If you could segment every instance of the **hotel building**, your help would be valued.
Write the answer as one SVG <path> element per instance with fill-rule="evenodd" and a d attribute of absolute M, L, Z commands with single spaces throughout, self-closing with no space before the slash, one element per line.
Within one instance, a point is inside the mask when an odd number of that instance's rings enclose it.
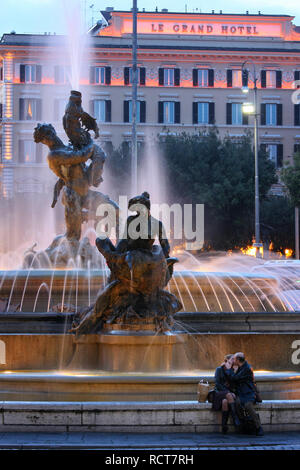
<path fill-rule="evenodd" d="M 152 12 L 140 11 L 138 15 L 138 79 L 137 136 L 140 143 L 159 134 L 193 132 L 216 125 L 222 136 L 226 134 L 238 140 L 247 129 L 253 129 L 253 117 L 243 114 L 241 103 L 253 101 L 254 63 L 258 79 L 259 123 L 259 144 L 265 146 L 277 169 L 300 148 L 300 105 L 291 99 L 297 93 L 295 81 L 300 79 L 300 27 L 293 25 L 293 17 L 284 15 L 201 13 L 173 13 L 164 10 Z M 44 193 L 49 191 L 45 179 L 49 171 L 45 160 L 46 150 L 42 145 L 35 145 L 32 139 L 32 132 L 37 122 L 52 122 L 57 130 L 62 134 L 61 119 L 69 92 L 68 73 L 70 65 L 66 60 L 66 50 L 63 36 L 45 34 L 37 35 L 9 33 L 3 35 L 0 44 L 0 84 L 1 148 L 0 177 L 1 197 L 10 199 L 17 193 Z M 89 32 L 89 44 L 85 53 L 80 83 L 85 109 L 98 119 L 100 130 L 100 138 L 104 146 L 117 145 L 131 140 L 131 80 L 132 55 L 131 44 L 132 12 L 108 10 Z M 244 85 L 250 88 L 247 96 L 241 91 Z M 241 73 L 244 62 L 247 73 Z"/>

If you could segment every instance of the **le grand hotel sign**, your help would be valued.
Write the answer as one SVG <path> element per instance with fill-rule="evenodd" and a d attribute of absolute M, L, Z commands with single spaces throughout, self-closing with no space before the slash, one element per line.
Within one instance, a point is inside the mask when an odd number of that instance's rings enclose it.
<path fill-rule="evenodd" d="M 194 35 L 239 36 L 243 36 L 260 37 L 258 36 L 280 37 L 282 34 L 281 23 L 254 23 L 222 22 L 190 21 L 154 21 L 149 18 L 145 19 L 139 19 L 138 24 L 138 34 L 165 34 L 170 35 L 179 34 Z M 122 30 L 123 33 L 131 34 L 132 29 L 132 24 L 131 19 L 124 19 Z"/>

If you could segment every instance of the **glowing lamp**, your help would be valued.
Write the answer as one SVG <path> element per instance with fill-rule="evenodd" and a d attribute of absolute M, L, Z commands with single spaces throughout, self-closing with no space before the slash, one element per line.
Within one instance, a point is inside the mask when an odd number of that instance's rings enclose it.
<path fill-rule="evenodd" d="M 243 103 L 242 108 L 243 113 L 248 114 L 254 114 L 255 112 L 255 108 L 253 104 L 251 103 Z"/>

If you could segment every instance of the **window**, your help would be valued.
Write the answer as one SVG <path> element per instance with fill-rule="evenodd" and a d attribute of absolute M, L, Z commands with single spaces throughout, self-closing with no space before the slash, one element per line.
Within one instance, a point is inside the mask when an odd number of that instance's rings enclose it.
<path fill-rule="evenodd" d="M 276 71 L 266 71 L 266 87 L 269 88 L 276 88 Z"/>
<path fill-rule="evenodd" d="M 241 88 L 242 86 L 242 71 L 240 70 L 232 70 L 232 87 Z"/>
<path fill-rule="evenodd" d="M 140 106 L 141 102 L 139 101 L 137 101 L 136 110 L 136 121 L 139 122 L 140 122 Z M 129 122 L 132 122 L 132 101 L 129 101 Z"/>
<path fill-rule="evenodd" d="M 241 125 L 242 123 L 242 104 L 240 103 L 232 103 L 232 124 L 235 125 Z"/>
<path fill-rule="evenodd" d="M 138 67 L 137 70 L 137 83 L 140 85 L 145 85 L 146 75 L 146 71 L 145 67 Z M 124 84 L 127 85 L 133 84 L 132 83 L 133 79 L 133 71 L 131 67 L 125 67 L 124 70 Z"/>
<path fill-rule="evenodd" d="M 226 121 L 227 125 L 248 125 L 248 115 L 243 113 L 242 108 L 242 103 L 227 103 L 226 108 Z"/>
<path fill-rule="evenodd" d="M 215 120 L 215 104 L 211 102 L 212 103 L 206 102 L 194 102 L 193 105 L 193 124 L 214 124 Z"/>
<path fill-rule="evenodd" d="M 266 70 L 262 70 L 261 73 L 261 87 L 264 88 L 281 88 L 282 86 L 282 72 L 280 71 L 271 70 L 271 71 Z"/>
<path fill-rule="evenodd" d="M 107 122 L 111 122 L 111 100 L 91 100 L 90 103 L 90 107 L 89 111 L 91 115 L 95 117 L 98 122 L 102 123 Z"/>
<path fill-rule="evenodd" d="M 193 69 L 193 86 L 204 87 L 213 87 L 214 85 L 214 70 L 212 69 Z"/>
<path fill-rule="evenodd" d="M 294 144 L 294 153 L 300 153 L 300 144 L 298 143 L 296 144 Z"/>
<path fill-rule="evenodd" d="M 25 68 L 25 82 L 28 83 L 32 82 L 32 83 L 36 81 L 36 66 L 34 65 L 26 65 Z"/>
<path fill-rule="evenodd" d="M 227 72 L 227 87 L 233 87 L 237 88 L 246 87 L 248 86 L 248 78 L 249 74 L 248 70 L 244 69 L 243 70 L 239 69 L 228 69 Z"/>
<path fill-rule="evenodd" d="M 261 125 L 277 126 L 281 126 L 282 124 L 282 104 L 268 103 L 265 103 L 261 104 Z"/>
<path fill-rule="evenodd" d="M 174 69 L 164 69 L 164 85 L 167 86 L 174 86 Z"/>
<path fill-rule="evenodd" d="M 133 69 L 131 68 L 129 68 L 129 83 L 132 84 L 133 82 Z M 140 81 L 140 68 L 137 68 L 137 83 L 141 82 Z"/>
<path fill-rule="evenodd" d="M 137 101 L 136 117 L 136 121 L 139 123 L 145 123 L 146 121 L 146 102 L 144 101 Z M 124 122 L 132 122 L 132 100 L 127 100 L 125 101 L 124 102 Z"/>
<path fill-rule="evenodd" d="M 95 67 L 95 83 L 98 84 L 105 84 L 105 67 Z"/>
<path fill-rule="evenodd" d="M 300 104 L 296 104 L 295 106 L 294 104 L 294 125 L 296 126 L 300 126 Z"/>
<path fill-rule="evenodd" d="M 20 120 L 40 120 L 41 118 L 41 99 L 29 98 L 25 98 L 27 99 L 20 98 L 19 103 L 19 108 Z"/>
<path fill-rule="evenodd" d="M 101 122 L 105 122 L 105 100 L 95 100 L 94 103 L 94 114 L 93 114 L 97 121 Z"/>
<path fill-rule="evenodd" d="M 208 87 L 208 70 L 202 70 L 200 69 L 196 72 L 198 72 L 198 86 L 201 87 Z"/>
<path fill-rule="evenodd" d="M 198 103 L 198 123 L 201 124 L 207 124 L 209 121 L 209 104 L 207 103 Z"/>
<path fill-rule="evenodd" d="M 281 144 L 262 144 L 262 146 L 261 146 L 269 155 L 270 160 L 274 163 L 275 168 L 279 168 L 282 167 L 283 157 L 283 145 Z"/>
<path fill-rule="evenodd" d="M 169 124 L 174 124 L 175 122 L 175 103 L 173 102 L 164 102 L 163 105 L 164 105 L 163 107 L 164 123 Z"/>
<path fill-rule="evenodd" d="M 180 69 L 176 68 L 160 68 L 159 71 L 159 85 L 162 86 L 180 86 Z"/>
<path fill-rule="evenodd" d="M 23 141 L 24 145 L 24 156 L 23 154 L 24 162 L 27 163 L 31 163 L 35 162 L 35 153 L 34 142 L 29 140 L 25 140 Z"/>
<path fill-rule="evenodd" d="M 70 71 L 70 67 L 64 66 L 55 66 L 54 72 L 55 82 L 56 83 L 64 84 L 69 83 Z"/>
<path fill-rule="evenodd" d="M 37 144 L 32 140 L 33 139 L 29 140 L 25 139 L 27 140 L 19 140 L 19 156 L 18 161 L 23 164 L 42 163 L 43 161 L 43 155 L 44 147 L 42 143 Z"/>
<path fill-rule="evenodd" d="M 170 124 L 175 124 L 180 123 L 180 102 L 175 102 L 172 101 L 168 102 L 159 102 L 159 123 Z"/>
<path fill-rule="evenodd" d="M 40 65 L 32 64 L 21 64 L 20 67 L 20 82 L 25 83 L 40 83 L 41 81 L 41 67 Z"/>
<path fill-rule="evenodd" d="M 91 66 L 90 69 L 90 83 L 92 84 L 109 85 L 111 82 L 111 67 L 105 66 Z"/>
<path fill-rule="evenodd" d="M 273 162 L 276 167 L 277 163 L 277 145 L 275 144 L 271 144 L 267 145 L 267 151 L 269 155 L 269 159 Z"/>
<path fill-rule="evenodd" d="M 199 102 L 194 104 L 195 106 L 196 116 L 193 117 L 193 123 L 200 124 L 208 124 L 209 122 L 209 103 L 207 102 Z"/>
<path fill-rule="evenodd" d="M 276 125 L 277 123 L 277 108 L 276 104 L 266 104 L 266 124 L 269 125 Z"/>

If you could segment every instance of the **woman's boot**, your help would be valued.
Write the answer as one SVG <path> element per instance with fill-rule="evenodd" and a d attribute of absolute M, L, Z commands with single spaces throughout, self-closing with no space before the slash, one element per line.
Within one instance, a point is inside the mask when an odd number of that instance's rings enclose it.
<path fill-rule="evenodd" d="M 233 421 L 234 426 L 237 428 L 239 428 L 241 424 L 239 418 L 237 414 L 236 407 L 235 403 L 229 403 L 229 409 L 231 413 Z"/>
<path fill-rule="evenodd" d="M 229 415 L 229 411 L 228 410 L 226 411 L 222 411 L 222 433 L 225 434 L 228 432 L 228 428 L 227 424 Z"/>

